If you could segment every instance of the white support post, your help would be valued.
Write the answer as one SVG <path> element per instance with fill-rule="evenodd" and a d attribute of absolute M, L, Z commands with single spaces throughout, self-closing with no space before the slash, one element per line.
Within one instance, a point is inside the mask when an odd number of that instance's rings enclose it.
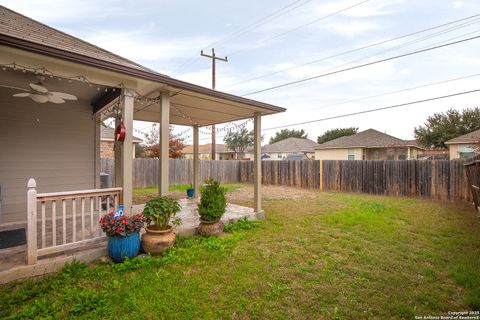
<path fill-rule="evenodd" d="M 200 177 L 199 158 L 199 129 L 198 125 L 194 125 L 193 128 L 193 185 L 195 192 L 195 197 L 198 198 L 199 194 Z"/>
<path fill-rule="evenodd" d="M 261 204 L 261 178 L 262 180 L 261 163 L 261 113 L 255 113 L 254 120 L 254 210 L 257 215 L 257 217 L 263 219 L 264 217 Z"/>
<path fill-rule="evenodd" d="M 30 265 L 37 263 L 37 196 L 36 183 L 35 179 L 31 178 L 28 182 L 27 187 L 28 188 L 27 195 L 27 212 L 28 216 L 27 229 L 27 263 Z"/>
<path fill-rule="evenodd" d="M 159 131 L 159 177 L 159 195 L 164 196 L 168 195 L 169 191 L 169 146 L 170 104 L 170 97 L 168 92 L 160 92 L 160 117 L 159 122 L 160 126 Z"/>
<path fill-rule="evenodd" d="M 94 176 L 95 174 L 94 181 L 94 188 L 96 189 L 100 189 L 100 172 L 101 168 L 100 157 L 100 152 L 101 130 L 101 113 L 98 113 L 94 115 L 94 128 L 95 133 L 94 138 L 95 145 L 94 146 Z"/>
<path fill-rule="evenodd" d="M 121 171 L 122 175 L 121 180 L 121 186 L 123 189 L 123 201 L 124 209 L 128 214 L 132 214 L 133 182 L 133 160 L 132 156 L 133 144 L 133 126 L 134 104 L 134 100 L 133 93 L 127 89 L 123 89 L 121 97 L 121 109 L 126 133 L 121 150 Z"/>

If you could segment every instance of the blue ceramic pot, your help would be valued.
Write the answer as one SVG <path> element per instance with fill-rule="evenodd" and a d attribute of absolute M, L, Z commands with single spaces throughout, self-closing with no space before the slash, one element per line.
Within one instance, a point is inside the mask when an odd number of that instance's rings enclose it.
<path fill-rule="evenodd" d="M 195 189 L 191 188 L 190 188 L 186 190 L 187 196 L 189 198 L 193 198 L 195 194 Z"/>
<path fill-rule="evenodd" d="M 119 263 L 123 261 L 126 257 L 130 259 L 134 258 L 138 253 L 140 249 L 140 237 L 139 232 L 135 232 L 125 237 L 108 237 L 108 253 L 114 262 Z"/>

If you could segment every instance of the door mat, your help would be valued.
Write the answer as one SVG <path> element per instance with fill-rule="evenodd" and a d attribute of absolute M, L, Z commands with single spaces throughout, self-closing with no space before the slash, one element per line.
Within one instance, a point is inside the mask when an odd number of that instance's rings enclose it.
<path fill-rule="evenodd" d="M 4 231 L 0 231 L 0 249 L 4 249 L 22 245 L 26 244 L 26 235 L 25 230 L 26 229 L 22 228 L 21 229 L 17 229 Z"/>

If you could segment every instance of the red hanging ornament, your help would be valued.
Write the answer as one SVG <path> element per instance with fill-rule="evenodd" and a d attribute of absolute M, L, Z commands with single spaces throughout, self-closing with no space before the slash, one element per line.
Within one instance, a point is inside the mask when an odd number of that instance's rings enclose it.
<path fill-rule="evenodd" d="M 123 123 L 124 122 L 120 122 L 120 124 L 116 127 L 115 132 L 115 141 L 119 141 L 122 142 L 125 140 L 126 134 L 126 129 Z"/>

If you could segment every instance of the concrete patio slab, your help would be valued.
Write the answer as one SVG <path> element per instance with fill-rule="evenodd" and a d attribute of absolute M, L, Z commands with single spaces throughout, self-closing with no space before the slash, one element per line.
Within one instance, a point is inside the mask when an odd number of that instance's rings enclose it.
<path fill-rule="evenodd" d="M 175 233 L 186 236 L 191 236 L 195 234 L 197 228 L 200 223 L 200 221 L 197 209 L 197 199 L 182 199 L 177 200 L 183 209 L 175 216 L 182 220 L 182 225 L 175 227 Z M 221 220 L 226 224 L 238 221 L 240 219 L 246 218 L 250 220 L 256 220 L 257 216 L 253 209 L 251 208 L 228 203 L 225 213 Z M 142 213 L 145 204 L 133 206 L 133 213 Z"/>

